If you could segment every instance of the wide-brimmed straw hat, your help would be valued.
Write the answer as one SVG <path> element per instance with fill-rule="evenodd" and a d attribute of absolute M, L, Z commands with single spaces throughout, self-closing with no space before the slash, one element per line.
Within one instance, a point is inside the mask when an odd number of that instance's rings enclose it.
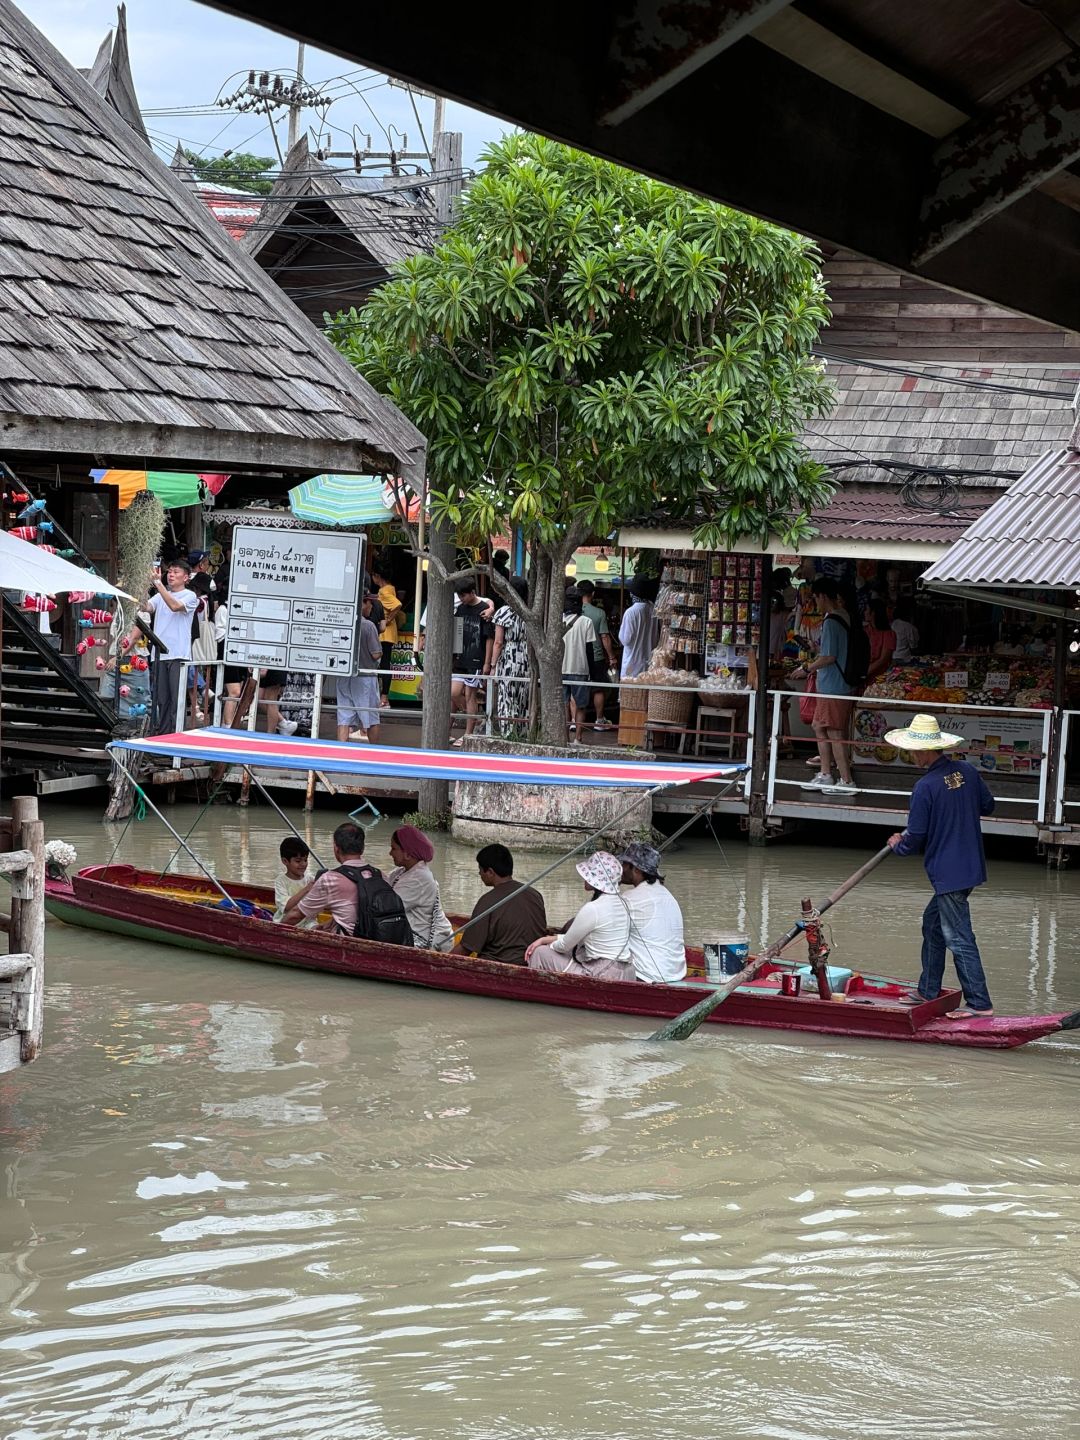
<path fill-rule="evenodd" d="M 915 714 L 909 727 L 887 732 L 883 738 L 885 743 L 901 750 L 916 751 L 944 750 L 963 743 L 963 736 L 942 732 L 935 717 L 927 714 Z"/>
<path fill-rule="evenodd" d="M 615 856 L 608 852 L 600 851 L 578 863 L 576 867 L 577 871 L 590 887 L 605 894 L 615 895 L 619 893 L 622 877 L 622 864 Z"/>

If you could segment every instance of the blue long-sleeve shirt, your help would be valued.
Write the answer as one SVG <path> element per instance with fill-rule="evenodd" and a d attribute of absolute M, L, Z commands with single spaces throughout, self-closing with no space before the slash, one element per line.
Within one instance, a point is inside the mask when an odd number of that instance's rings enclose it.
<path fill-rule="evenodd" d="M 995 800 L 978 770 L 968 762 L 942 755 L 916 784 L 913 791 L 907 826 L 894 852 L 899 856 L 924 852 L 924 865 L 934 890 L 938 894 L 969 889 L 986 882 L 987 875 L 980 820 L 994 811 Z"/>

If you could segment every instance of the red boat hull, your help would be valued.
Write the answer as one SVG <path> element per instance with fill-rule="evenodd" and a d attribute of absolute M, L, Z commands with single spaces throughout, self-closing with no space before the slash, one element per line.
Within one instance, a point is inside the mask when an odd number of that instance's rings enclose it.
<path fill-rule="evenodd" d="M 658 1022 L 675 1017 L 712 991 L 706 984 L 672 986 L 595 980 L 572 975 L 554 975 L 483 959 L 376 943 L 314 930 L 296 930 L 218 907 L 206 882 L 182 876 L 159 877 L 126 865 L 85 868 L 69 882 L 47 881 L 46 905 L 51 914 L 65 922 L 237 958 L 460 993 L 645 1017 Z M 895 1003 L 896 982 L 867 977 L 874 986 L 895 992 L 882 998 L 864 987 L 839 1000 L 824 1001 L 812 993 L 784 997 L 778 990 L 779 967 L 770 967 L 755 983 L 738 989 L 705 1022 L 860 1038 L 873 1038 L 1009 1049 L 1076 1024 L 1075 1016 L 1053 1015 L 952 1021 L 943 1017 L 961 1002 L 958 991 L 946 991 L 934 1001 L 914 1006 Z M 233 898 L 272 908 L 272 892 L 265 888 L 229 883 L 225 888 Z M 689 966 L 701 972 L 701 952 L 687 949 Z"/>

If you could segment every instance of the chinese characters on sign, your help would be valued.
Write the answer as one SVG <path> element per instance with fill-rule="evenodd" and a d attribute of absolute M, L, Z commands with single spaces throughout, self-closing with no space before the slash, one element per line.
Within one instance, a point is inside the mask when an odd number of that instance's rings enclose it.
<path fill-rule="evenodd" d="M 364 536 L 320 531 L 274 532 L 240 525 L 234 531 L 224 660 L 235 665 L 347 675 L 355 672 L 360 612 L 360 587 L 364 572 Z"/>

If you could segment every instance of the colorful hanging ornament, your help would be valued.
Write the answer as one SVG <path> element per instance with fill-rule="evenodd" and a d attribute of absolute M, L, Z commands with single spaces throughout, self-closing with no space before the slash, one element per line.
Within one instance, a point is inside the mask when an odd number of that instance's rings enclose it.
<path fill-rule="evenodd" d="M 130 685 L 124 684 L 119 687 L 118 692 L 121 698 L 127 698 L 131 693 L 131 689 Z"/>
<path fill-rule="evenodd" d="M 8 533 L 20 539 L 27 541 L 34 541 L 38 533 L 38 526 L 34 525 L 24 525 L 11 528 Z"/>
<path fill-rule="evenodd" d="M 93 625 L 110 625 L 112 621 L 112 614 L 109 610 L 94 608 L 92 609 L 84 609 L 82 612 L 82 623 Z"/>
<path fill-rule="evenodd" d="M 57 608 L 57 602 L 49 596 L 26 595 L 21 604 L 22 609 L 33 613 L 50 612 Z"/>
<path fill-rule="evenodd" d="M 39 499 L 32 501 L 24 507 L 17 517 L 18 522 L 23 523 L 28 523 L 40 515 L 46 508 L 46 501 Z"/>

